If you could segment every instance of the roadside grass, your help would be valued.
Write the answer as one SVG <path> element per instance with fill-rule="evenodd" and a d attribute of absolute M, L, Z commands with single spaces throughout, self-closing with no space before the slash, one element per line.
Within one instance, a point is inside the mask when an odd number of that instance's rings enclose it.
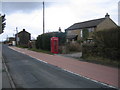
<path fill-rule="evenodd" d="M 32 51 L 44 53 L 52 55 L 54 54 L 49 51 L 39 49 L 33 48 L 28 48 L 28 50 L 32 50 Z"/>
<path fill-rule="evenodd" d="M 90 56 L 86 58 L 82 58 L 84 59 L 81 61 L 85 61 L 89 62 L 103 65 L 117 68 L 120 68 L 120 61 L 116 60 L 112 60 L 107 58 L 100 57 L 96 57 Z M 80 61 L 80 58 L 79 59 Z"/>
<path fill-rule="evenodd" d="M 28 47 L 18 45 L 15 47 L 22 48 L 26 48 Z"/>
<path fill-rule="evenodd" d="M 24 48 L 25 50 L 25 48 L 32 51 L 44 53 L 52 55 L 54 54 L 49 51 L 44 50 L 40 49 L 33 48 L 29 48 L 21 46 L 16 46 L 19 48 Z"/>

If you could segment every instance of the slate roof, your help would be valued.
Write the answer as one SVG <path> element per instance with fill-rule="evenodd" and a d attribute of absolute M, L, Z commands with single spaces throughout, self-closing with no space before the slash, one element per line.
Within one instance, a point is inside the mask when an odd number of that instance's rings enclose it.
<path fill-rule="evenodd" d="M 72 39 L 78 37 L 78 35 L 73 35 L 75 34 L 71 35 L 67 35 L 66 39 L 67 38 L 68 39 Z"/>
<path fill-rule="evenodd" d="M 26 32 L 25 33 L 31 34 L 28 32 L 27 32 L 24 28 L 22 32 L 21 30 L 18 34 Z"/>
<path fill-rule="evenodd" d="M 73 24 L 73 25 L 66 29 L 67 30 L 71 30 L 80 29 L 92 27 L 95 27 L 104 20 L 106 19 L 104 18 L 99 18 L 101 19 L 96 19 L 83 22 Z"/>

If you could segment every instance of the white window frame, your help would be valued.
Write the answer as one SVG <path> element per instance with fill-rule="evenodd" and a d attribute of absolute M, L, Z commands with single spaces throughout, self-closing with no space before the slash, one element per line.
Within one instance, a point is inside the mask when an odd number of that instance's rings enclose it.
<path fill-rule="evenodd" d="M 81 28 L 80 33 L 80 37 L 83 37 L 83 30 Z"/>

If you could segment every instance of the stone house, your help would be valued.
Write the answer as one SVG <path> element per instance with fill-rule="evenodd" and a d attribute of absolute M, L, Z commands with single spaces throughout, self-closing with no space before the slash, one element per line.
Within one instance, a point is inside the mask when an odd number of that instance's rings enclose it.
<path fill-rule="evenodd" d="M 29 42 L 31 39 L 31 34 L 29 32 L 25 31 L 25 29 L 22 30 L 24 31 L 22 31 L 15 35 L 16 39 L 16 42 L 18 45 L 27 47 Z"/>
<path fill-rule="evenodd" d="M 67 34 L 67 37 L 66 38 L 68 42 L 71 41 L 81 40 L 83 36 L 83 30 L 87 29 L 89 34 L 88 36 L 88 40 L 92 40 L 93 32 L 97 31 L 110 29 L 113 28 L 117 28 L 118 27 L 116 23 L 109 17 L 111 16 L 107 14 L 109 13 L 107 13 L 104 18 L 101 18 L 87 21 L 73 24 L 73 25 L 69 27 L 65 30 Z"/>

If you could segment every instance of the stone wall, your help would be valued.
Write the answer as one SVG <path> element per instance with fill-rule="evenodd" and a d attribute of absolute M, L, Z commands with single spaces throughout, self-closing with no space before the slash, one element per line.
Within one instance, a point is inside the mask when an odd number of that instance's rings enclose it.
<path fill-rule="evenodd" d="M 97 26 L 96 31 L 106 30 L 109 29 L 113 28 L 117 28 L 117 26 L 110 18 L 106 18 L 104 21 Z"/>

